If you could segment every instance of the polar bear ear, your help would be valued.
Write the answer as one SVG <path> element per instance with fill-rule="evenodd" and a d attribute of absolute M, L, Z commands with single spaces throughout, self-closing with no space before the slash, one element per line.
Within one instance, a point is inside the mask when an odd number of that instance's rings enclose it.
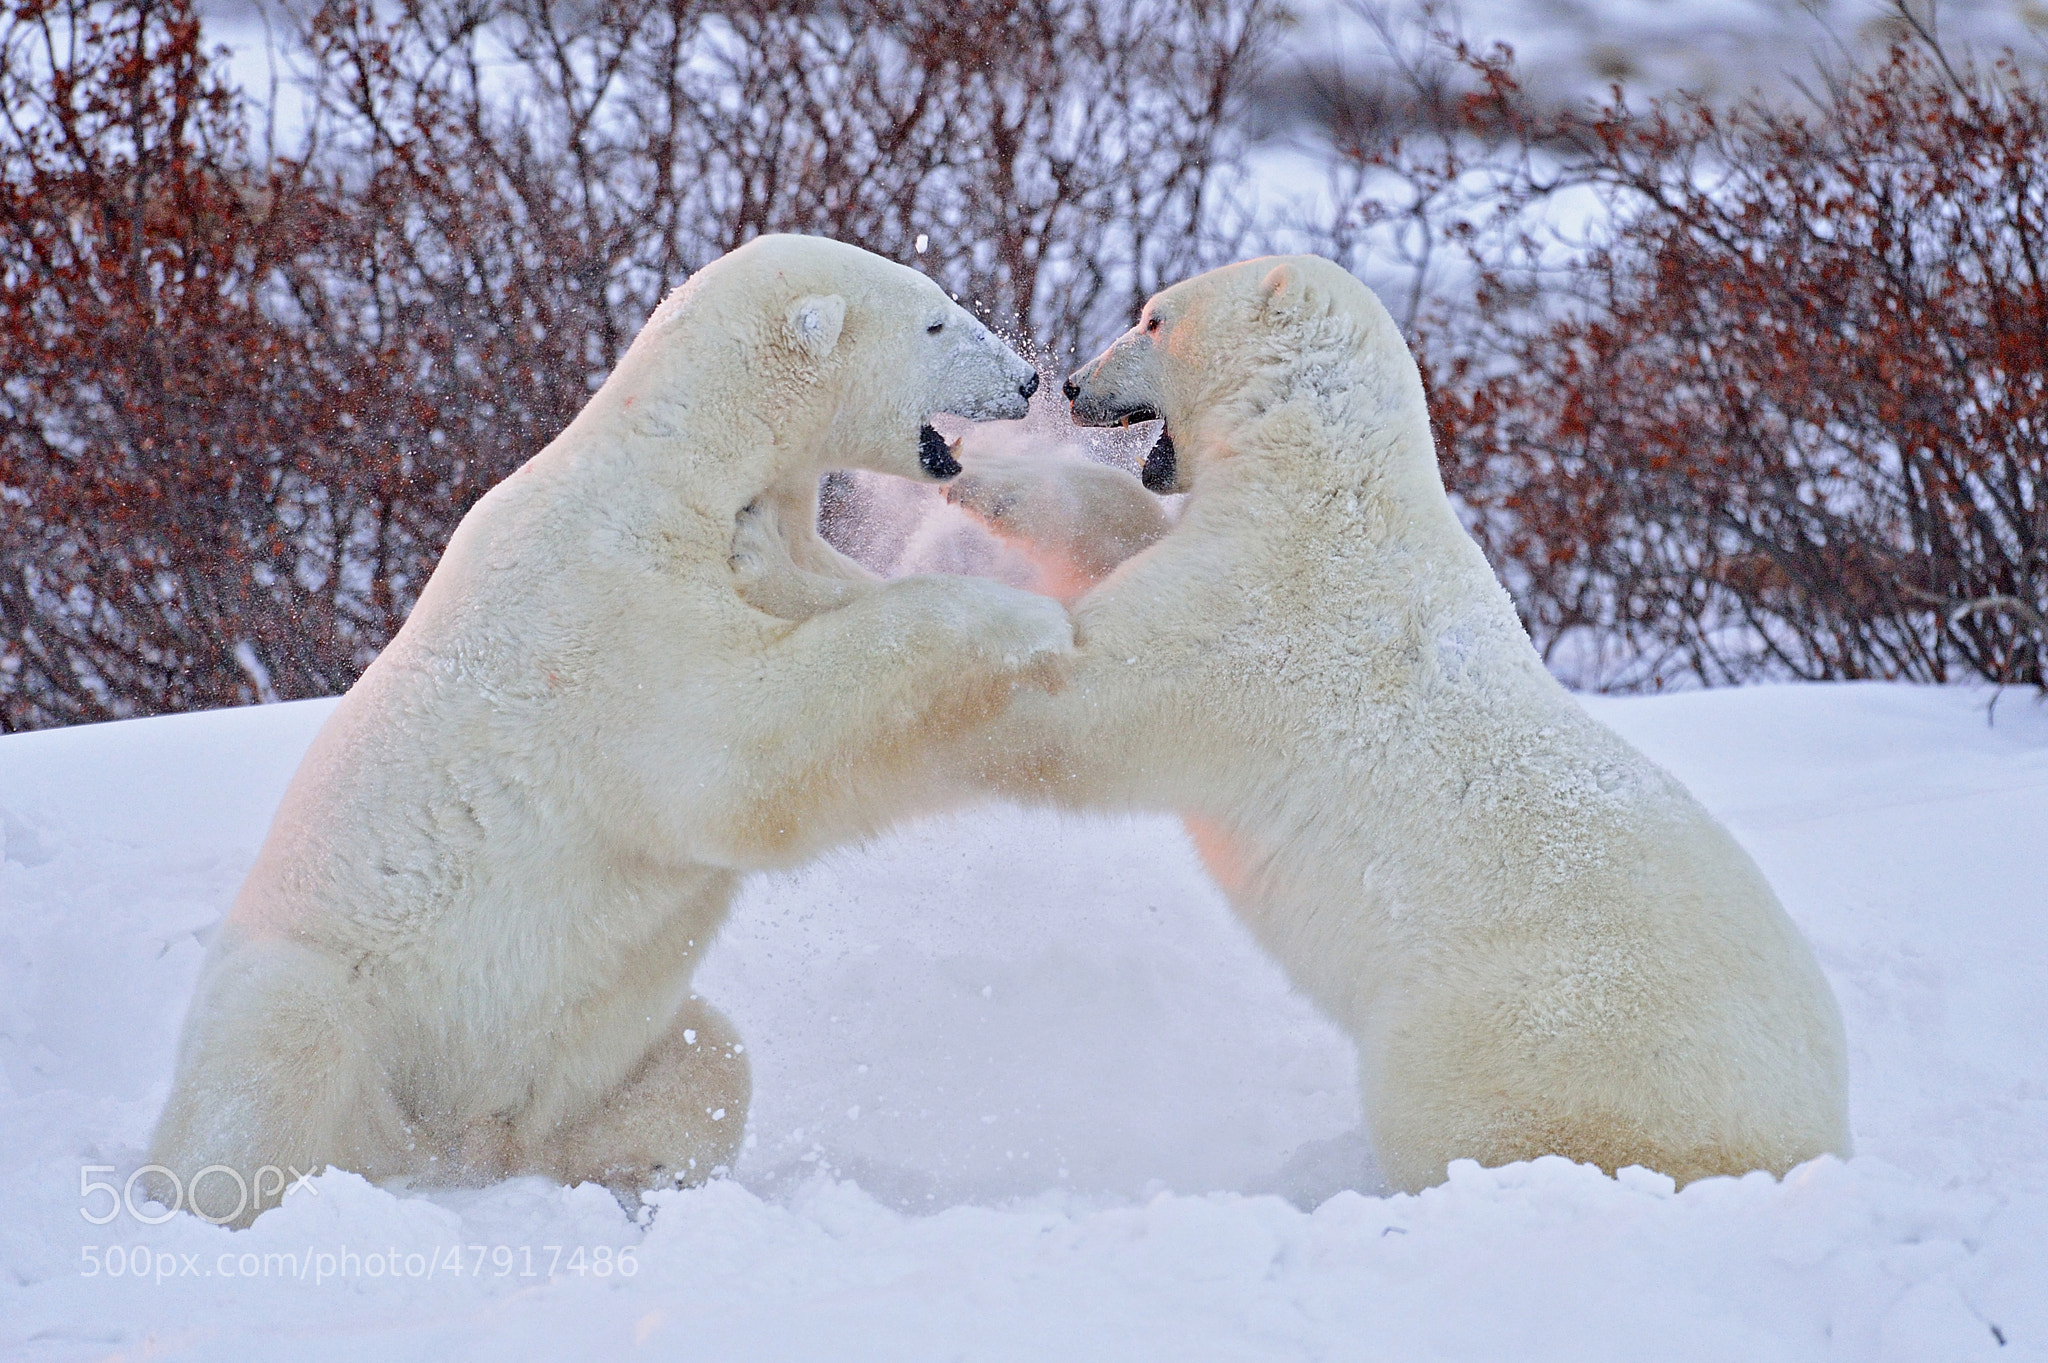
<path fill-rule="evenodd" d="M 845 299 L 837 295 L 810 295 L 797 299 L 790 307 L 786 315 L 786 323 L 790 336 L 797 348 L 814 360 L 821 360 L 830 354 L 835 347 L 841 333 L 846 311 Z"/>
<path fill-rule="evenodd" d="M 1263 310 L 1268 314 L 1290 310 L 1302 301 L 1305 290 L 1300 272 L 1290 263 L 1283 262 L 1274 266 L 1266 275 L 1260 287 L 1260 297 Z"/>

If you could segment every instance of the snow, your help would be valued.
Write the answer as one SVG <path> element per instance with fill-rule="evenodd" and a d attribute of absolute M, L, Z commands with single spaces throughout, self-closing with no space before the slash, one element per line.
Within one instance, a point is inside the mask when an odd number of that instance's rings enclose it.
<path fill-rule="evenodd" d="M 1171 820 L 982 809 L 923 824 L 798 872 L 751 881 L 699 984 L 741 1028 L 756 1069 L 750 1145 L 731 1180 L 656 1197 L 636 1222 L 604 1191 L 520 1180 L 485 1189 L 407 1193 L 328 1172 L 239 1234 L 181 1215 L 151 1227 L 81 1188 L 81 1179 L 120 1182 L 140 1163 L 206 933 L 229 901 L 324 702 L 263 707 L 0 738 L 0 1206 L 0 1354 L 29 1358 L 550 1359 L 625 1353 L 704 1359 L 2048 1360 L 2048 710 L 2008 692 L 1987 723 L 1987 691 L 1866 684 L 1715 691 L 1587 704 L 1689 783 L 1756 855 L 1816 948 L 1843 1005 L 1852 1048 L 1856 1158 L 1685 1188 L 1639 1170 L 1613 1178 L 1554 1159 L 1487 1171 L 1467 1164 L 1420 1197 L 1376 1196 L 1346 1041 L 1299 1000 L 1229 915 Z"/>

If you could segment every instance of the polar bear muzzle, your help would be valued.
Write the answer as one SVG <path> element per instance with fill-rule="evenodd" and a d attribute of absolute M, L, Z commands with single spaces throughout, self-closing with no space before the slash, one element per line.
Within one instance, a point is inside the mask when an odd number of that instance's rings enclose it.
<path fill-rule="evenodd" d="M 926 475 L 935 480 L 947 480 L 962 472 L 962 465 L 957 461 L 943 436 L 928 424 L 921 427 L 919 433 L 919 466 Z"/>

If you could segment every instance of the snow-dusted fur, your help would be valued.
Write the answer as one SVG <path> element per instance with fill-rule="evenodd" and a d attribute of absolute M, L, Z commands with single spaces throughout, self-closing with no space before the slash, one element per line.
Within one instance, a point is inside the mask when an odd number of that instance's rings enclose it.
<path fill-rule="evenodd" d="M 837 242 L 777 236 L 758 240 L 698 272 L 656 311 L 603 387 L 564 433 L 466 515 L 404 628 L 341 702 L 306 757 L 204 967 L 151 1157 L 183 1178 L 218 1163 L 254 1182 L 265 1166 L 306 1172 L 334 1164 L 372 1177 L 467 1182 L 529 1172 L 623 1189 L 705 1178 L 736 1151 L 749 1099 L 748 1065 L 731 1027 L 689 987 L 744 871 L 794 864 L 937 799 L 928 754 L 1005 706 L 1018 684 L 1053 684 L 1071 649 L 1071 625 L 1058 604 L 986 581 L 931 576 L 868 585 L 845 607 L 792 625 L 741 601 L 728 555 L 741 517 L 798 525 L 793 550 L 810 569 L 860 576 L 808 532 L 820 469 L 848 465 L 919 477 L 919 427 L 938 410 L 977 419 L 1022 416 L 1033 371 L 922 275 Z M 206 1212 L 228 1218 L 236 1189 L 219 1173 L 205 1183 Z"/>
<path fill-rule="evenodd" d="M 1848 1153 L 1845 1045 L 1837 1008 L 1813 957 L 1750 858 L 1677 782 L 1588 715 L 1543 669 L 1502 590 L 1441 489 L 1418 371 L 1385 308 L 1347 273 L 1312 256 L 1241 263 L 1182 283 L 1152 298 L 1136 326 L 1067 384 L 1077 418 L 1094 424 L 1162 416 L 1176 462 L 1155 458 L 1149 482 L 1193 493 L 1171 534 L 1135 478 L 1091 465 L 1008 456 L 972 465 L 947 494 L 1004 532 L 1058 547 L 1087 539 L 1090 518 L 1106 528 L 1076 570 L 1116 558 L 1116 545 L 1157 538 L 1076 604 L 1081 666 L 1065 693 L 1027 698 L 988 731 L 984 778 L 1011 794 L 1076 806 L 1175 809 L 1244 919 L 1302 987 L 1357 1039 L 1368 1118 L 1388 1180 L 1402 1190 L 1430 1185 L 1460 1156 L 1491 1164 L 1554 1153 L 1613 1169 L 1639 1163 L 1685 1181 Z"/>
<path fill-rule="evenodd" d="M 1019 552 L 1037 569 L 1037 589 L 1071 604 L 1127 559 L 1158 541 L 1172 526 L 1163 503 L 1123 469 L 1072 453 L 1023 453 L 1013 447 L 986 451 L 989 443 L 970 436 L 961 442 L 967 472 L 945 488 L 946 499 L 997 531 L 998 541 Z"/>

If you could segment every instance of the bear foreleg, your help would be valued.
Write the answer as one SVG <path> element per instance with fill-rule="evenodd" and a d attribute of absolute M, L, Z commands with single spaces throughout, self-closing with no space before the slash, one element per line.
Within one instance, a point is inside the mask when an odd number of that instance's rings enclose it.
<path fill-rule="evenodd" d="M 1047 573 L 1064 599 L 1080 595 L 1126 560 L 1159 540 L 1172 527 L 1160 500 L 1125 470 L 1080 459 L 1010 454 L 990 454 L 978 456 L 946 489 L 947 499 L 978 517 L 1001 537 L 1018 545 Z"/>

